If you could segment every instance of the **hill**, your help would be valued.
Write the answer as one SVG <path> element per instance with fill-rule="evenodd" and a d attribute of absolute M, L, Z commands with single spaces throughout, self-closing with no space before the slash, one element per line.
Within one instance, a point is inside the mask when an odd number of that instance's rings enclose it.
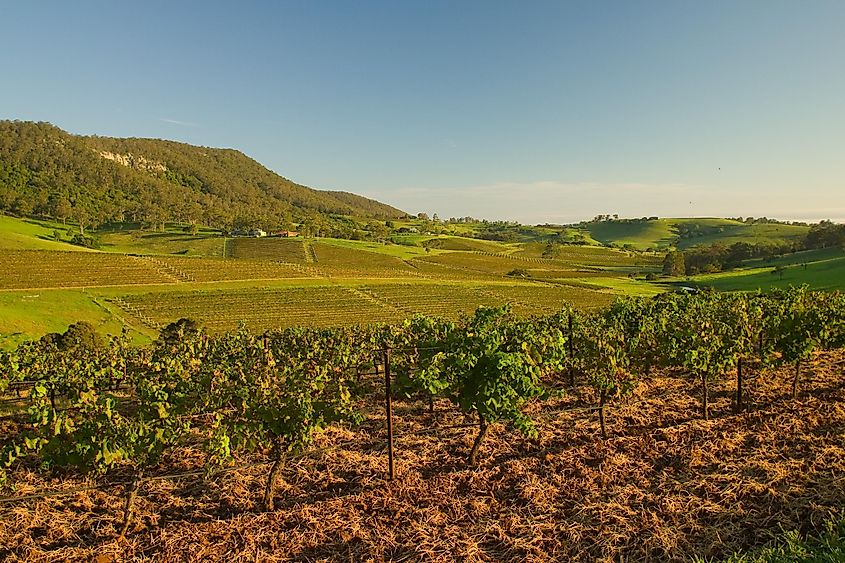
<path fill-rule="evenodd" d="M 385 204 L 346 192 L 315 190 L 282 177 L 237 150 L 202 147 L 156 139 L 125 139 L 73 135 L 47 123 L 0 121 L 0 212 L 24 216 L 34 215 L 72 220 L 84 227 L 124 221 L 153 224 L 167 222 L 197 223 L 219 228 L 249 227 L 284 228 L 296 223 L 314 224 L 318 229 L 335 214 L 384 219 L 400 217 L 404 212 Z"/>
<path fill-rule="evenodd" d="M 637 249 L 667 249 L 673 247 L 684 249 L 718 242 L 728 245 L 738 242 L 781 245 L 800 241 L 809 231 L 809 227 L 805 225 L 765 221 L 752 222 L 721 218 L 652 218 L 648 219 L 625 219 L 584 222 L 580 226 L 589 233 L 591 237 L 602 243 L 620 246 L 630 246 Z"/>

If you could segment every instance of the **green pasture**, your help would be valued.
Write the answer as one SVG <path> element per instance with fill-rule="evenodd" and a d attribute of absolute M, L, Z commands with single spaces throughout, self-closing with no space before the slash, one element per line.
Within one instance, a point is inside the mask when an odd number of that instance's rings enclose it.
<path fill-rule="evenodd" d="M 46 221 L 15 218 L 0 214 L 0 248 L 12 250 L 58 250 L 87 251 L 88 249 L 70 244 L 66 242 L 68 238 L 67 233 L 68 226 Z M 54 231 L 59 231 L 62 242 L 54 240 Z"/>
<path fill-rule="evenodd" d="M 201 230 L 194 236 L 179 229 L 169 229 L 163 232 L 135 230 L 127 231 L 110 231 L 97 234 L 100 244 L 100 250 L 110 252 L 138 254 L 165 255 L 207 256 L 223 256 L 224 239 L 217 231 Z"/>
<path fill-rule="evenodd" d="M 424 247 L 416 243 L 412 244 L 407 244 L 404 242 L 397 242 L 389 244 L 379 242 L 363 241 L 355 241 L 342 239 L 324 238 L 318 239 L 320 243 L 365 252 L 376 253 L 403 259 L 411 259 L 417 257 L 440 252 L 437 250 L 431 250 L 427 251 Z M 408 238 L 412 237 L 421 241 L 433 238 L 429 236 L 410 235 Z M 396 236 L 392 239 L 404 239 L 405 237 Z M 366 259 L 367 255 L 362 255 L 362 259 Z"/>
<path fill-rule="evenodd" d="M 654 221 L 640 221 L 630 222 L 608 221 L 589 223 L 586 228 L 592 238 L 604 244 L 615 244 L 619 246 L 630 245 L 637 249 L 644 250 L 650 248 L 666 248 L 674 246 L 677 236 L 672 219 L 659 219 Z"/>
<path fill-rule="evenodd" d="M 774 267 L 755 268 L 695 276 L 685 283 L 690 285 L 711 287 L 721 291 L 744 291 L 765 290 L 805 285 L 817 290 L 845 290 L 845 257 L 840 257 L 811 262 L 801 263 L 784 266 L 783 271 L 776 271 Z"/>
<path fill-rule="evenodd" d="M 783 245 L 798 241 L 809 232 L 809 227 L 797 225 L 769 224 L 764 223 L 758 224 L 751 224 L 738 223 L 734 224 L 726 224 L 721 227 L 721 231 L 698 237 L 678 240 L 677 246 L 682 249 L 700 245 L 710 245 L 717 242 L 728 246 L 741 242 L 752 244 L 762 244 Z"/>
<path fill-rule="evenodd" d="M 629 245 L 636 249 L 666 249 L 674 247 L 684 249 L 700 245 L 708 245 L 718 242 L 728 246 L 738 242 L 744 242 L 752 244 L 788 244 L 801 239 L 808 231 L 809 227 L 804 226 L 769 223 L 749 224 L 730 219 L 716 218 L 661 218 L 656 220 L 606 221 L 586 223 L 585 228 L 593 238 L 603 244 L 621 246 Z M 689 228 L 698 227 L 699 235 L 684 238 L 680 236 L 681 227 Z"/>
<path fill-rule="evenodd" d="M 0 291 L 0 348 L 9 348 L 24 340 L 41 336 L 51 332 L 63 332 L 70 324 L 80 321 L 90 322 L 102 334 L 119 335 L 123 327 L 128 325 L 132 339 L 138 342 L 148 341 L 154 332 L 128 322 L 120 312 L 95 295 L 84 290 L 37 290 L 35 291 Z"/>

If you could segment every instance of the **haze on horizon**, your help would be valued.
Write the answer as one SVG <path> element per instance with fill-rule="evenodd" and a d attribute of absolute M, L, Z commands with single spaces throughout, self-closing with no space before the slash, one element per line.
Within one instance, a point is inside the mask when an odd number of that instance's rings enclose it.
<path fill-rule="evenodd" d="M 0 39 L 0 56 L 6 76 L 0 95 L 0 118 L 50 122 L 72 133 L 172 139 L 200 145 L 236 148 L 288 178 L 317 189 L 339 189 L 367 195 L 411 212 L 557 223 L 572 222 L 608 213 L 624 216 L 763 216 L 796 220 L 845 219 L 845 33 L 845 3 L 833 0 L 800 3 L 769 0 L 705 3 L 596 1 L 466 2 L 252 2 L 241 5 L 212 2 L 148 2 L 139 7 L 103 2 L 8 3 L 3 9 L 7 27 Z"/>

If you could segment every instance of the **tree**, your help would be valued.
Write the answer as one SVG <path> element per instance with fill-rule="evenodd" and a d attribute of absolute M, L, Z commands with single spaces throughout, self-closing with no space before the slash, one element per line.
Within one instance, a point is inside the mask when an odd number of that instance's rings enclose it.
<path fill-rule="evenodd" d="M 53 213 L 55 217 L 65 223 L 68 217 L 70 217 L 73 211 L 71 207 L 70 203 L 66 197 L 62 196 L 53 201 Z"/>
<path fill-rule="evenodd" d="M 663 264 L 663 274 L 669 276 L 683 276 L 686 272 L 684 254 L 680 251 L 670 251 L 665 256 Z"/>

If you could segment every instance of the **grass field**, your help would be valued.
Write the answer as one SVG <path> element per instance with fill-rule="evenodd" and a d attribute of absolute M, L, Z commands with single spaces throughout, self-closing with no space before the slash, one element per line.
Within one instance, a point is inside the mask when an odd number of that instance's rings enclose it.
<path fill-rule="evenodd" d="M 0 291 L 0 348 L 9 348 L 27 339 L 53 332 L 64 332 L 70 324 L 79 321 L 87 321 L 99 329 L 103 334 L 119 334 L 124 324 L 123 319 L 101 300 L 83 290 L 55 290 L 37 291 Z M 142 331 L 135 330 L 133 335 L 143 341 L 147 335 Z"/>
<path fill-rule="evenodd" d="M 631 245 L 635 248 L 643 250 L 650 248 L 666 248 L 674 245 L 677 238 L 672 221 L 668 219 L 659 219 L 655 221 L 640 221 L 629 223 L 606 221 L 588 224 L 587 229 L 593 239 L 606 244 L 614 243 L 621 246 L 626 245 Z"/>
<path fill-rule="evenodd" d="M 58 230 L 62 239 L 67 240 L 66 232 L 68 227 L 63 225 L 45 221 L 14 218 L 0 214 L 0 248 L 7 250 L 54 250 L 77 251 L 87 251 L 87 249 L 67 243 L 53 240 L 54 231 Z"/>
<path fill-rule="evenodd" d="M 806 263 L 806 267 L 800 263 L 786 266 L 784 270 L 779 273 L 775 272 L 773 267 L 747 269 L 697 276 L 690 281 L 692 285 L 712 287 L 722 291 L 750 291 L 793 286 L 807 285 L 812 289 L 824 290 L 841 289 L 845 286 L 845 255 L 840 257 Z"/>
<path fill-rule="evenodd" d="M 429 238 L 421 243 L 425 247 L 434 250 L 469 251 L 497 253 L 500 252 L 508 252 L 515 249 L 514 245 L 508 245 L 491 241 L 451 236 L 453 237 L 443 237 Z"/>
<path fill-rule="evenodd" d="M 802 238 L 808 231 L 808 227 L 792 225 L 770 224 L 739 224 L 725 226 L 723 231 L 702 236 L 681 240 L 676 244 L 681 249 L 699 245 L 707 245 L 718 242 L 728 246 L 738 242 L 745 242 L 755 244 L 773 244 L 778 245 L 792 243 Z"/>
<path fill-rule="evenodd" d="M 404 259 L 410 259 L 440 252 L 437 250 L 428 250 L 421 244 L 413 243 L 398 237 L 393 237 L 401 242 L 387 244 L 378 242 L 360 241 L 354 241 L 342 239 L 321 238 L 319 243 L 349 249 L 377 253 Z M 431 237 L 424 236 L 423 240 Z"/>
<path fill-rule="evenodd" d="M 217 231 L 208 231 L 202 230 L 194 235 L 184 232 L 180 229 L 172 228 L 164 232 L 132 231 L 109 231 L 98 235 L 100 243 L 100 250 L 108 252 L 142 254 L 222 257 L 224 240 Z"/>

